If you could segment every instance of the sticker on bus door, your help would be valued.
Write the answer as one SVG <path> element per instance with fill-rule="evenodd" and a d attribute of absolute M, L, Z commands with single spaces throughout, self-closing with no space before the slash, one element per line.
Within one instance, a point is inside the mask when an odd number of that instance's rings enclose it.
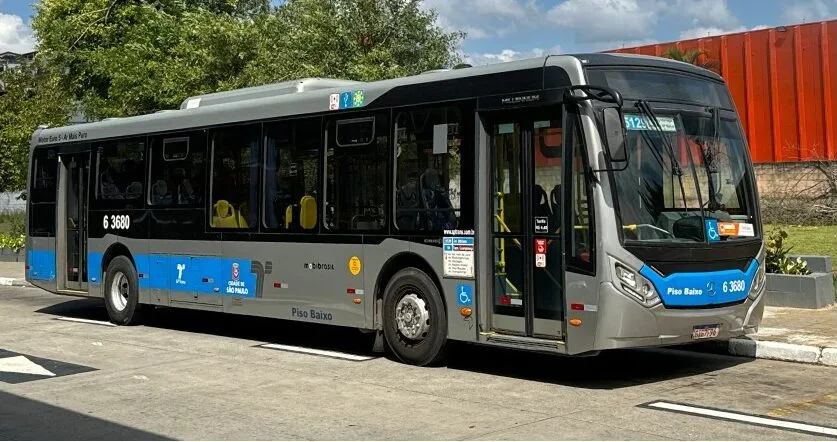
<path fill-rule="evenodd" d="M 546 256 L 547 240 L 543 238 L 535 238 L 535 267 L 542 268 L 546 267 Z"/>

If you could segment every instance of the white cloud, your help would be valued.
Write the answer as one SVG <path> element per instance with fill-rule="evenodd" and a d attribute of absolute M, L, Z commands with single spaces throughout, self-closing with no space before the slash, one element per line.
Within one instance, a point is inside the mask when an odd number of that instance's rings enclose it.
<path fill-rule="evenodd" d="M 833 0 L 829 2 L 822 0 L 794 0 L 787 5 L 783 14 L 784 19 L 793 23 L 809 22 L 831 18 L 837 15 L 837 1 Z"/>
<path fill-rule="evenodd" d="M 20 16 L 0 13 L 0 53 L 8 51 L 21 53 L 32 51 L 35 46 L 35 39 L 31 29 L 25 24 Z"/>
<path fill-rule="evenodd" d="M 708 37 L 731 33 L 745 31 L 747 27 L 741 26 L 731 29 L 723 29 L 715 27 L 699 27 L 686 30 L 681 32 L 679 39 L 683 40 Z"/>
<path fill-rule="evenodd" d="M 530 58 L 542 57 L 548 54 L 558 54 L 562 53 L 561 48 L 557 46 L 549 49 L 535 48 L 521 52 L 513 49 L 504 49 L 496 53 L 469 53 L 463 54 L 465 62 L 475 66 L 482 65 L 505 62 Z"/>
<path fill-rule="evenodd" d="M 609 42 L 631 40 L 637 40 L 649 38 L 655 31 L 661 8 L 658 3 L 648 0 L 565 0 L 549 10 L 547 14 L 548 19 L 555 25 L 574 30 L 577 41 L 583 43 Z"/>
<path fill-rule="evenodd" d="M 427 9 L 433 9 L 438 13 L 440 26 L 449 30 L 460 30 L 467 33 L 466 39 L 479 39 L 505 36 L 515 32 L 523 25 L 529 25 L 540 16 L 540 9 L 535 0 L 423 0 L 423 6 Z"/>
<path fill-rule="evenodd" d="M 726 30 L 740 26 L 740 22 L 730 10 L 726 0 L 679 0 L 666 10 L 672 14 L 682 16 L 692 21 L 692 25 L 696 28 L 703 27 L 708 29 L 715 28 Z"/>

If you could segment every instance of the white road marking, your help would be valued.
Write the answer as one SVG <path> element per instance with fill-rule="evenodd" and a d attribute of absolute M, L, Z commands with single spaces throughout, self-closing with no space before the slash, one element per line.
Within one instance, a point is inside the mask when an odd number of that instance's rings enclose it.
<path fill-rule="evenodd" d="M 79 318 L 65 317 L 57 317 L 56 320 L 61 320 L 71 322 L 85 323 L 90 324 L 101 325 L 105 326 L 116 327 L 116 324 L 111 323 L 111 322 L 86 319 Z"/>
<path fill-rule="evenodd" d="M 0 278 L 0 285 L 7 286 L 11 286 L 13 285 L 15 280 L 13 278 L 1 277 Z"/>
<path fill-rule="evenodd" d="M 648 407 L 708 417 L 759 425 L 768 427 L 828 436 L 837 436 L 837 428 L 828 427 L 759 416 L 699 407 L 672 403 L 662 401 L 658 401 L 647 405 Z"/>
<path fill-rule="evenodd" d="M 351 354 L 333 351 L 316 349 L 280 344 L 261 344 L 259 347 L 308 354 L 324 356 L 354 361 L 365 361 L 375 359 L 374 357 Z"/>
<path fill-rule="evenodd" d="M 0 358 L 0 372 L 15 373 L 34 375 L 51 376 L 55 376 L 55 374 L 30 360 L 24 356 L 13 356 L 15 357 Z"/>

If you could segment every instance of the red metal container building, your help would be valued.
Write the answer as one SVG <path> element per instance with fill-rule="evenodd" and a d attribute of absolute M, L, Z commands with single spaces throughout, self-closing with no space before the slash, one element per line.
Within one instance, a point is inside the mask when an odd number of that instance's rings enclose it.
<path fill-rule="evenodd" d="M 714 68 L 727 81 L 747 135 L 754 162 L 760 163 L 805 161 L 819 159 L 837 160 L 837 19 L 807 24 L 784 26 L 753 31 L 607 51 L 661 56 L 673 45 L 684 51 L 695 47 L 707 52 L 700 60 L 714 60 L 720 65 Z"/>

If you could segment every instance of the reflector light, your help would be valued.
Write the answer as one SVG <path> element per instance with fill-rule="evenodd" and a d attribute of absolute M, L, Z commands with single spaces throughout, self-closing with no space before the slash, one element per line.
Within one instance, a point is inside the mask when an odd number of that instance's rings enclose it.
<path fill-rule="evenodd" d="M 571 303 L 571 310 L 575 310 L 582 311 L 584 310 L 584 305 L 582 304 L 573 303 L 572 305 Z"/>
<path fill-rule="evenodd" d="M 581 319 L 575 318 L 573 318 L 569 320 L 570 325 L 577 327 L 581 325 L 582 323 Z"/>

